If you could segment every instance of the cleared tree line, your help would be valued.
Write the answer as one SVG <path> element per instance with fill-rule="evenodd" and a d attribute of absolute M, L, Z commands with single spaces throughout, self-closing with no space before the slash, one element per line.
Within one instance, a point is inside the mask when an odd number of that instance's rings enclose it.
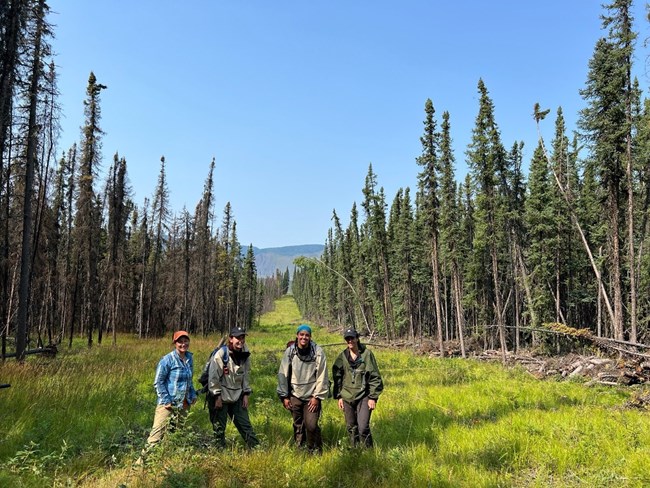
<path fill-rule="evenodd" d="M 160 161 L 160 169 L 152 197 L 137 206 L 128 185 L 127 158 L 116 153 L 101 180 L 102 153 L 101 92 L 107 88 L 90 72 L 84 104 L 85 119 L 79 142 L 57 155 L 59 109 L 56 68 L 50 44 L 54 30 L 48 22 L 49 8 L 45 0 L 6 0 L 0 9 L 0 133 L 0 357 L 25 355 L 41 348 L 51 352 L 61 345 L 83 336 L 89 345 L 103 342 L 107 333 L 115 344 L 118 332 L 129 332 L 144 337 L 161 335 L 180 326 L 201 334 L 227 330 L 235 324 L 247 327 L 286 290 L 282 274 L 260 280 L 257 275 L 252 245 L 243 250 L 238 240 L 236 220 L 229 202 L 223 210 L 220 225 L 216 223 L 213 182 L 215 161 L 210 162 L 203 190 L 194 211 L 171 212 L 164 156 Z"/>
<path fill-rule="evenodd" d="M 580 92 L 586 106 L 580 111 L 576 130 L 569 134 L 561 107 L 555 112 L 555 131 L 548 148 L 541 136 L 528 164 L 528 175 L 523 173 L 523 141 L 514 141 L 508 150 L 502 140 L 492 100 L 483 79 L 478 82 L 478 111 L 464 158 L 469 171 L 463 182 L 456 181 L 450 115 L 445 111 L 439 124 L 432 100 L 425 100 L 421 154 L 414 159 L 420 168 L 414 200 L 408 187 L 398 190 L 390 206 L 371 164 L 362 190 L 361 213 L 353 203 L 348 226 L 344 229 L 335 210 L 322 261 L 299 260 L 292 289 L 304 316 L 335 326 L 353 326 L 387 338 L 434 339 L 443 355 L 445 341 L 459 341 L 462 356 L 468 336 L 503 352 L 539 342 L 539 328 L 546 323 L 562 323 L 578 329 L 589 329 L 595 336 L 635 342 L 647 342 L 650 305 L 650 258 L 648 238 L 650 191 L 650 101 L 643 97 L 637 78 L 632 77 L 636 35 L 632 28 L 631 0 L 616 0 L 604 6 L 602 19 L 603 36 L 595 45 L 585 85 Z M 530 124 L 541 124 L 550 111 L 535 105 Z"/>

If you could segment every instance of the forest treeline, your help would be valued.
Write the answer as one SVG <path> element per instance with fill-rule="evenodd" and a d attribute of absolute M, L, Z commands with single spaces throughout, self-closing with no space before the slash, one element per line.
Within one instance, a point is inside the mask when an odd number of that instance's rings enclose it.
<path fill-rule="evenodd" d="M 194 211 L 172 212 L 163 156 L 152 196 L 137 206 L 129 188 L 126 156 L 115 153 L 106 171 L 102 171 L 101 92 L 107 88 L 90 72 L 84 104 L 85 119 L 78 142 L 60 152 L 57 145 L 60 130 L 56 62 L 50 45 L 55 30 L 48 21 L 50 11 L 46 0 L 4 0 L 0 5 L 0 204 L 0 307 L 1 357 L 14 354 L 21 359 L 29 348 L 60 344 L 80 336 L 87 338 L 88 346 L 110 334 L 114 343 L 118 332 L 132 332 L 142 337 L 162 335 L 180 326 L 201 334 L 227 330 L 235 324 L 246 327 L 288 289 L 288 273 L 258 279 L 252 246 L 244 250 L 239 243 L 233 211 L 229 203 L 225 207 L 219 225 L 215 220 L 213 179 L 215 160 L 208 165 L 206 179 Z"/>
<path fill-rule="evenodd" d="M 371 164 L 367 173 L 360 210 L 353 203 L 348 226 L 343 228 L 335 210 L 322 260 L 301 260 L 291 287 L 303 314 L 322 323 L 349 326 L 393 338 L 432 336 L 442 354 L 444 341 L 456 340 L 464 356 L 466 337 L 482 338 L 484 346 L 498 348 L 503 352 L 533 343 L 538 337 L 531 331 L 552 322 L 590 330 L 594 335 L 633 342 L 647 341 L 650 306 L 650 243 L 648 239 L 648 208 L 650 200 L 650 101 L 642 96 L 638 79 L 632 76 L 633 60 L 647 58 L 635 52 L 637 34 L 633 29 L 632 0 L 615 0 L 602 7 L 603 37 L 597 41 L 589 63 L 586 84 L 580 91 L 585 104 L 579 115 L 576 131 L 567 129 L 561 107 L 555 113 L 555 134 L 547 145 L 541 137 L 528 162 L 528 175 L 523 175 L 523 141 L 507 146 L 502 141 L 493 103 L 484 81 L 478 81 L 478 112 L 464 156 L 469 172 L 463 181 L 456 181 L 450 113 L 444 112 L 439 120 L 431 100 L 425 101 L 421 154 L 416 159 L 419 170 L 415 196 L 406 187 L 398 190 L 390 206 Z M 531 110 L 531 124 L 541 124 L 550 111 L 535 105 Z"/>

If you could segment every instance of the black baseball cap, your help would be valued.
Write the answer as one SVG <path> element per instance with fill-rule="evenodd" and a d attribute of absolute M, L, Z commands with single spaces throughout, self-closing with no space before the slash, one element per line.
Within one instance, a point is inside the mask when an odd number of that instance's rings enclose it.
<path fill-rule="evenodd" d="M 246 335 L 246 331 L 243 329 L 239 327 L 233 327 L 230 331 L 229 335 L 231 336 L 229 337 L 235 337 L 237 338 Z"/>
<path fill-rule="evenodd" d="M 349 328 L 345 330 L 343 334 L 343 338 L 346 339 L 349 337 L 352 337 L 357 338 L 359 334 L 358 333 L 354 328 Z"/>

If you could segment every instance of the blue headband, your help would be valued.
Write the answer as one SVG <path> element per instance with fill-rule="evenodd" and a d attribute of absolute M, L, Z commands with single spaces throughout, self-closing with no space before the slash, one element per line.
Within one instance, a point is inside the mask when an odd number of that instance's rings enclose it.
<path fill-rule="evenodd" d="M 306 324 L 301 324 L 297 329 L 296 333 L 298 334 L 299 333 L 302 331 L 306 331 L 307 332 L 311 335 L 312 331 L 310 327 Z"/>

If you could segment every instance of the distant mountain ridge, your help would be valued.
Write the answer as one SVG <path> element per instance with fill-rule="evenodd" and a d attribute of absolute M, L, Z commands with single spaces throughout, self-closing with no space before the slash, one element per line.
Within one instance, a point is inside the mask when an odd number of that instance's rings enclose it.
<path fill-rule="evenodd" d="M 298 245 L 269 248 L 259 248 L 253 247 L 257 272 L 260 277 L 274 276 L 277 270 L 283 273 L 288 268 L 291 276 L 293 272 L 294 265 L 293 260 L 300 256 L 321 258 L 324 249 L 324 245 L 316 244 L 307 244 L 303 245 Z"/>

